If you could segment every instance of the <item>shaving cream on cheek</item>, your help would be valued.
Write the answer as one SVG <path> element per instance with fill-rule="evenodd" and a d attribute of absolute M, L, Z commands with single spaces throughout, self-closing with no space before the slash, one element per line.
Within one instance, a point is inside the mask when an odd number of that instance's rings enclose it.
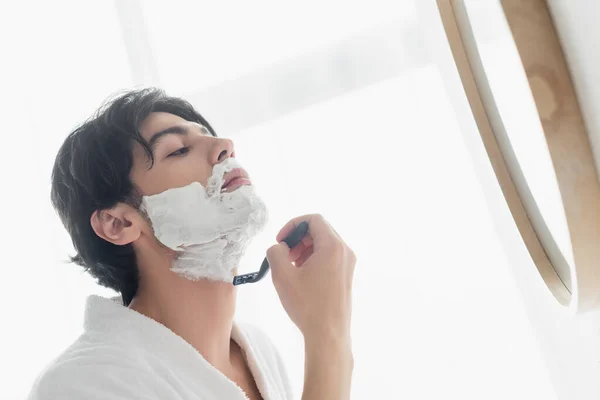
<path fill-rule="evenodd" d="M 268 217 L 266 205 L 256 194 L 253 186 L 241 186 L 231 192 L 221 192 L 225 174 L 235 168 L 242 168 L 234 158 L 229 158 L 214 167 L 206 188 L 197 181 L 180 188 L 170 189 L 156 195 L 143 197 L 142 209 L 151 221 L 155 236 L 163 244 L 177 252 L 177 256 L 173 261 L 171 270 L 186 278 L 193 280 L 205 279 L 232 282 L 233 273 L 251 240 L 266 224 Z"/>

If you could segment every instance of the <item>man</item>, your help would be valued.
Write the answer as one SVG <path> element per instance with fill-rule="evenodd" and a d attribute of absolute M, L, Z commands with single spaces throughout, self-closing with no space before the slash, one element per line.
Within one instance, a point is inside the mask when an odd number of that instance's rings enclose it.
<path fill-rule="evenodd" d="M 276 349 L 261 331 L 251 326 L 239 326 L 234 320 L 236 289 L 230 278 L 236 274 L 239 257 L 248 241 L 264 224 L 264 206 L 254 192 L 248 174 L 236 164 L 233 141 L 217 137 L 211 126 L 187 101 L 165 95 L 161 90 L 151 88 L 127 92 L 113 99 L 67 137 L 56 158 L 52 176 L 52 202 L 71 237 L 77 254 L 72 260 L 86 269 L 99 283 L 122 294 L 118 302 L 93 295 L 87 301 L 83 335 L 44 370 L 30 393 L 30 399 L 286 399 L 291 397 L 289 382 Z M 278 232 L 277 243 L 267 250 L 273 282 L 286 312 L 300 330 L 305 340 L 305 374 L 303 399 L 349 399 L 353 361 L 350 336 L 351 292 L 355 255 L 321 215 L 306 215 L 291 220 Z M 301 221 L 308 221 L 309 231 L 299 245 L 290 250 L 282 241 Z"/>

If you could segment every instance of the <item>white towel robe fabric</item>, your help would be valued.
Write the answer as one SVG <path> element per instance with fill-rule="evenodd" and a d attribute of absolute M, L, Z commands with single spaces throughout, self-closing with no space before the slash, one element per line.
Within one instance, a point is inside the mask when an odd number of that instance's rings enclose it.
<path fill-rule="evenodd" d="M 163 325 L 110 299 L 94 295 L 87 298 L 83 334 L 42 372 L 36 381 L 29 396 L 29 400 L 130 400 L 134 399 L 153 400 L 244 400 L 248 397 L 236 384 L 207 362 L 195 348 Z M 233 324 L 232 338 L 244 352 L 250 369 L 264 400 L 283 400 L 292 399 L 292 390 L 281 359 L 276 349 L 265 334 L 254 326 Z"/>

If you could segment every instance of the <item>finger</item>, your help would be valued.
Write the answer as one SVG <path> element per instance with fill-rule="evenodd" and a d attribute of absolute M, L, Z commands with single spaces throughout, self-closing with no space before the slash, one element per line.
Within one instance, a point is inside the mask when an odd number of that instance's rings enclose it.
<path fill-rule="evenodd" d="M 328 223 L 328 224 L 331 229 L 337 236 L 340 240 L 342 240 L 341 236 L 339 234 L 332 225 Z"/>
<path fill-rule="evenodd" d="M 285 225 L 277 235 L 276 239 L 279 243 L 296 228 L 301 222 L 305 221 L 309 224 L 308 232 L 306 236 L 310 236 L 312 243 L 317 248 L 324 244 L 330 243 L 335 238 L 339 238 L 339 236 L 334 232 L 332 228 L 327 222 L 321 214 L 309 214 L 292 219 Z"/>
<path fill-rule="evenodd" d="M 289 235 L 298 225 L 301 222 L 306 218 L 309 216 L 307 215 L 299 217 L 298 217 L 291 220 L 287 222 L 284 226 L 279 232 L 276 237 L 276 241 L 279 242 L 283 241 L 283 239 Z"/>
<path fill-rule="evenodd" d="M 292 261 L 296 261 L 306 248 L 307 246 L 302 242 L 301 242 L 293 248 L 291 250 L 289 255 L 289 259 Z"/>
<path fill-rule="evenodd" d="M 322 220 L 322 217 L 318 214 L 308 214 L 294 218 L 287 223 L 280 231 L 277 235 L 276 239 L 279 243 L 294 230 L 301 222 L 305 221 L 309 223 L 309 234 L 310 232 L 310 224 L 311 220 L 316 220 L 319 216 Z"/>
<path fill-rule="evenodd" d="M 313 240 L 311 236 L 307 235 L 305 235 L 303 239 L 302 238 L 301 243 L 305 245 L 306 246 L 312 246 L 313 244 Z"/>
<path fill-rule="evenodd" d="M 297 267 L 301 267 L 308 259 L 313 254 L 313 250 L 314 250 L 312 246 L 305 248 L 301 255 L 299 256 L 297 260 L 295 260 L 295 264 Z"/>
<path fill-rule="evenodd" d="M 274 281 L 277 281 L 284 278 L 286 281 L 295 268 L 289 259 L 289 255 L 290 251 L 285 243 L 281 243 L 270 247 L 267 251 L 267 259 L 271 268 L 273 276 Z"/>

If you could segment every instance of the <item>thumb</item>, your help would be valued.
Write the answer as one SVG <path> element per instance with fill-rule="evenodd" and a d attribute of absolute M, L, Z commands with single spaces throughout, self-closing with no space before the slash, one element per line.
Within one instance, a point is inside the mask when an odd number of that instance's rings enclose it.
<path fill-rule="evenodd" d="M 272 246 L 267 250 L 267 259 L 270 265 L 272 270 L 273 278 L 277 280 L 279 276 L 287 276 L 295 270 L 294 266 L 291 262 L 289 258 L 290 249 L 284 241 L 280 243 Z"/>

